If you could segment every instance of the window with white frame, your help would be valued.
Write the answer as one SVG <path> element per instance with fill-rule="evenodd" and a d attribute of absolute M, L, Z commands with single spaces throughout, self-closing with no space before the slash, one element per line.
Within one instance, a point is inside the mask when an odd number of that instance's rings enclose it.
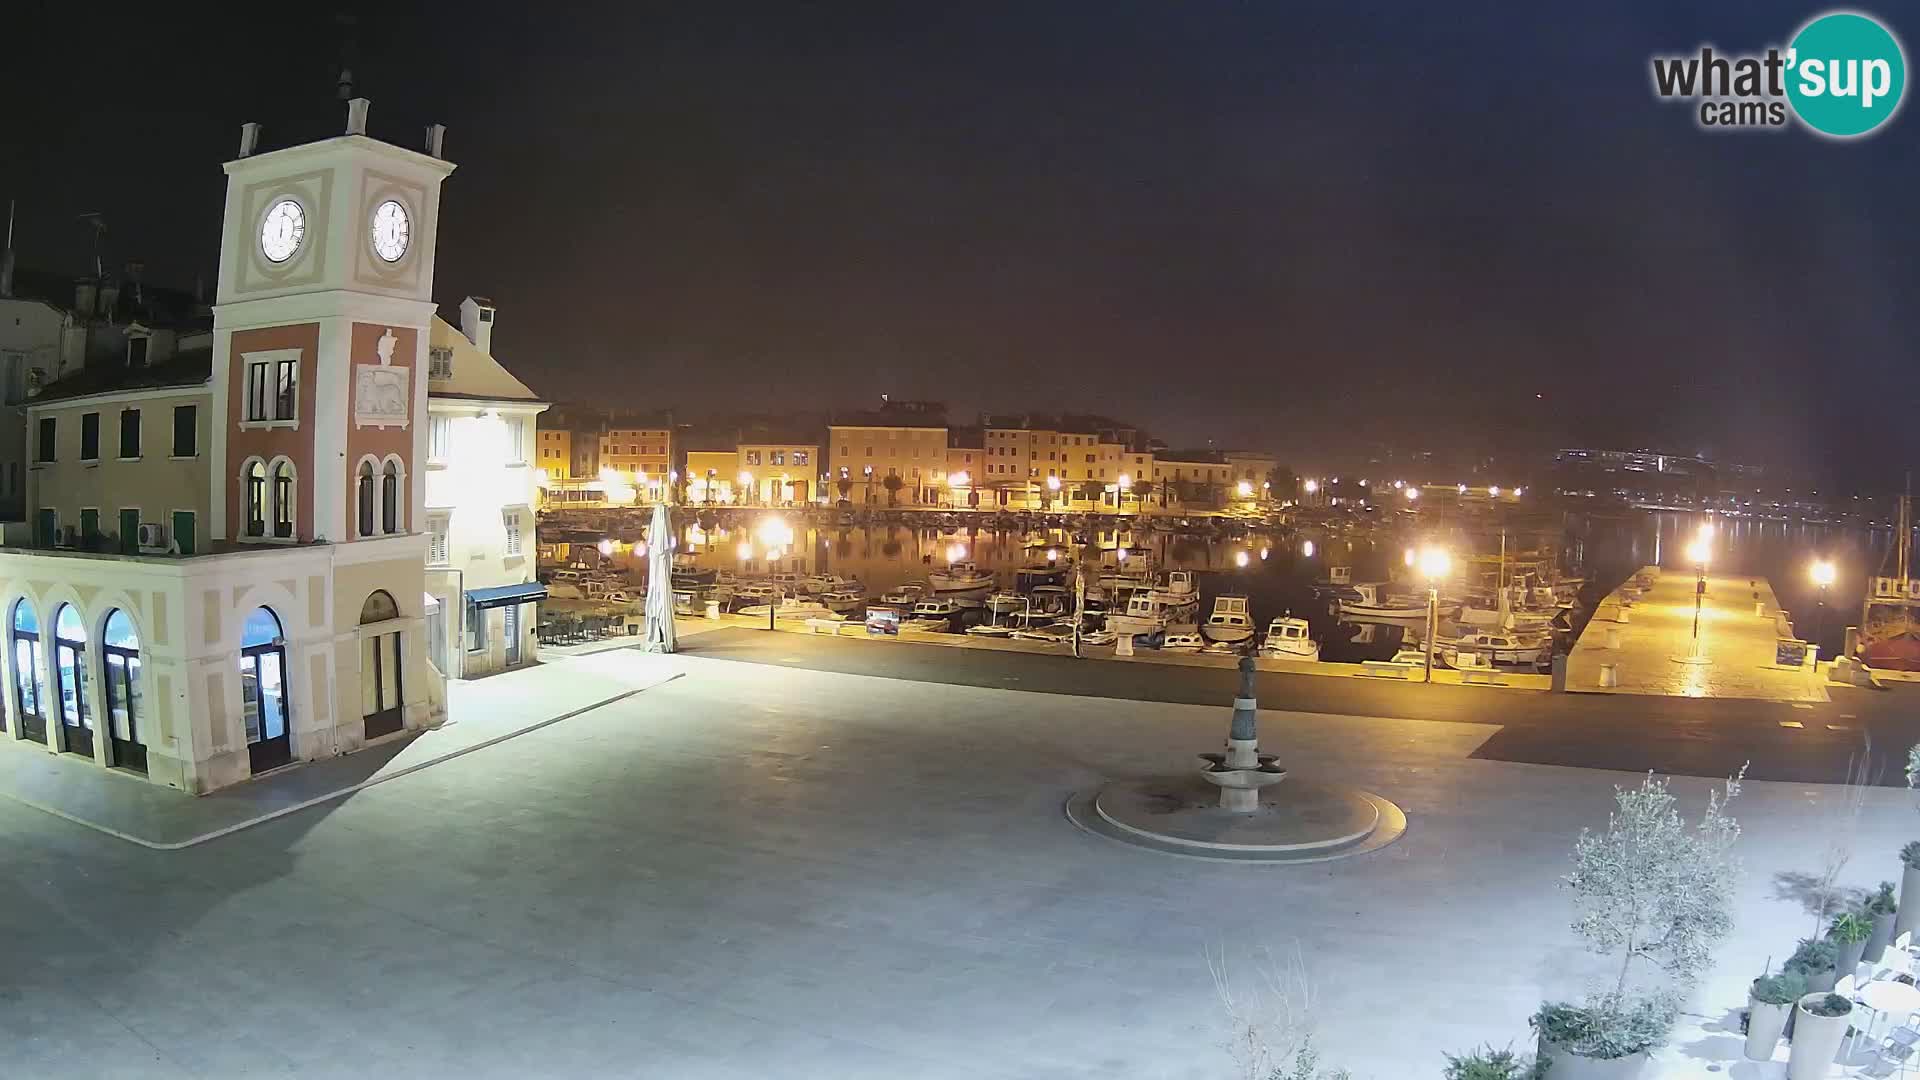
<path fill-rule="evenodd" d="M 429 349 L 429 379 L 434 380 L 452 379 L 453 351 L 451 347 L 436 346 Z"/>
<path fill-rule="evenodd" d="M 429 435 L 428 458 L 433 461 L 444 461 L 448 458 L 450 447 L 450 433 L 451 417 L 441 414 L 429 416 Z"/>
<path fill-rule="evenodd" d="M 247 367 L 245 409 L 245 420 L 254 423 L 294 422 L 297 417 L 297 359 L 276 359 L 249 360 Z"/>
<path fill-rule="evenodd" d="M 503 517 L 505 532 L 505 556 L 514 557 L 523 555 L 522 518 L 519 510 L 504 510 Z"/>

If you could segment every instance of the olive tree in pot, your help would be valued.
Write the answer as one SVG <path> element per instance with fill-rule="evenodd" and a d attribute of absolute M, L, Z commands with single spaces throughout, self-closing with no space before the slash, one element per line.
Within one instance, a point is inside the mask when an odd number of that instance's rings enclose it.
<path fill-rule="evenodd" d="M 1901 902 L 1897 911 L 1894 927 L 1894 936 L 1913 931 L 1920 922 L 1920 841 L 1913 841 L 1902 847 L 1900 854 L 1903 865 L 1903 874 L 1899 894 Z M 1909 898 L 1916 900 L 1912 905 L 1904 903 Z"/>
<path fill-rule="evenodd" d="M 1836 949 L 1835 977 L 1855 971 L 1862 958 L 1874 929 L 1873 923 L 1861 912 L 1844 912 L 1834 919 L 1827 934 Z"/>
<path fill-rule="evenodd" d="M 1749 1060 L 1770 1060 L 1785 1030 L 1791 1009 L 1807 991 L 1804 977 L 1796 972 L 1784 971 L 1778 975 L 1763 976 L 1755 980 L 1750 989 L 1750 1005 L 1744 1053 Z"/>
<path fill-rule="evenodd" d="M 1872 932 L 1865 945 L 1865 956 L 1876 959 L 1894 939 L 1894 927 L 1898 906 L 1894 893 L 1894 884 L 1890 881 L 1883 881 L 1875 892 L 1870 895 L 1865 904 L 1865 912 L 1872 924 Z"/>
<path fill-rule="evenodd" d="M 1583 831 L 1573 851 L 1574 869 L 1562 881 L 1574 893 L 1577 915 L 1572 927 L 1593 951 L 1618 962 L 1612 985 L 1578 1004 L 1546 1003 L 1532 1020 L 1539 1035 L 1539 1054 L 1556 1080 L 1598 1080 L 1638 1076 L 1652 1051 L 1667 1035 L 1687 986 L 1710 961 L 1710 950 L 1731 928 L 1731 897 L 1738 864 L 1732 851 L 1740 830 L 1726 808 L 1739 791 L 1744 769 L 1711 794 L 1699 821 L 1691 826 L 1681 817 L 1666 780 L 1649 774 L 1637 788 L 1616 790 L 1616 807 L 1604 832 Z M 1653 968 L 1654 983 L 1635 980 L 1643 968 Z"/>
<path fill-rule="evenodd" d="M 1803 995 L 1796 1007 L 1795 1033 L 1791 1042 L 1787 1080 L 1824 1080 L 1830 1073 L 1849 1025 L 1852 1002 L 1841 994 L 1816 992 Z"/>
<path fill-rule="evenodd" d="M 1443 1080 L 1544 1080 L 1547 1073 L 1547 1064 L 1525 1055 L 1516 1055 L 1510 1047 L 1495 1051 L 1490 1045 L 1463 1056 L 1447 1055 L 1447 1064 L 1443 1072 Z"/>

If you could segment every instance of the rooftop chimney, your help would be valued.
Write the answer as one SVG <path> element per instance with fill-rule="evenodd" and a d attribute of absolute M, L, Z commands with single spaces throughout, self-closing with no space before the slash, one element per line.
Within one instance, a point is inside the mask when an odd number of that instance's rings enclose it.
<path fill-rule="evenodd" d="M 445 130 L 445 126 L 441 124 L 431 124 L 426 127 L 425 138 L 425 152 L 429 155 L 436 158 L 443 158 L 443 145 Z"/>
<path fill-rule="evenodd" d="M 348 101 L 348 117 L 346 133 L 352 135 L 366 135 L 367 114 L 370 103 L 369 99 L 362 97 L 356 97 Z"/>
<path fill-rule="evenodd" d="M 249 122 L 242 125 L 238 156 L 240 158 L 245 158 L 250 156 L 254 153 L 257 143 L 260 130 L 260 124 L 253 122 Z"/>
<path fill-rule="evenodd" d="M 461 327 L 464 334 L 479 351 L 491 355 L 490 341 L 495 312 L 494 304 L 488 299 L 469 296 L 461 304 Z"/>

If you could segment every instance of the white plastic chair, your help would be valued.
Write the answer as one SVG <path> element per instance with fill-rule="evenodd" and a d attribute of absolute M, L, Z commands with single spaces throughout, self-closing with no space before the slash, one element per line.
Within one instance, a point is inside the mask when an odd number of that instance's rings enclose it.
<path fill-rule="evenodd" d="M 1893 944 L 1895 948 L 1903 952 L 1912 953 L 1912 931 L 1906 931 L 1901 934 L 1894 940 Z"/>

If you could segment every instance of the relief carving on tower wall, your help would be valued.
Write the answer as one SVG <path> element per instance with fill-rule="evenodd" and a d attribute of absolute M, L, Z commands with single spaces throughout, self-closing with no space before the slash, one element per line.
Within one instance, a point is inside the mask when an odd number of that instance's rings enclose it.
<path fill-rule="evenodd" d="M 392 329 L 388 327 L 379 339 L 375 349 L 379 363 L 355 363 L 354 421 L 357 428 L 408 428 L 411 397 L 411 367 L 393 364 L 393 354 L 398 341 Z"/>

